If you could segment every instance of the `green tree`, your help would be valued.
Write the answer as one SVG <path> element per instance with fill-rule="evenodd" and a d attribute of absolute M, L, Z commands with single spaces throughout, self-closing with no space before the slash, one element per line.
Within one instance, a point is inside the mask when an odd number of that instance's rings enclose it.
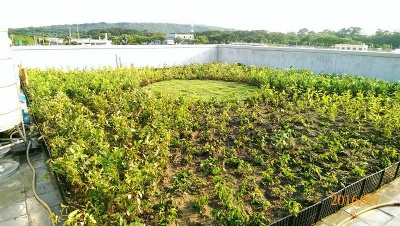
<path fill-rule="evenodd" d="M 72 40 L 70 36 L 65 36 L 67 37 L 64 37 L 63 43 L 66 45 L 71 45 L 72 41 Z"/>
<path fill-rule="evenodd" d="M 34 38 L 30 36 L 20 35 L 13 35 L 11 39 L 12 39 L 13 44 L 16 45 L 19 41 L 20 39 L 21 41 L 23 46 L 24 45 L 34 45 L 35 43 Z"/>
<path fill-rule="evenodd" d="M 382 45 L 382 50 L 386 51 L 390 51 L 391 50 L 391 46 L 387 44 L 383 44 L 385 45 Z"/>
<path fill-rule="evenodd" d="M 329 47 L 339 43 L 339 40 L 337 36 L 336 35 L 328 34 L 321 34 L 320 36 L 319 34 L 315 40 L 315 44 L 326 47 Z"/>
<path fill-rule="evenodd" d="M 300 38 L 301 43 L 304 45 L 313 45 L 315 44 L 315 40 L 317 37 L 316 33 L 314 32 L 310 32 L 305 35 L 301 37 Z"/>
<path fill-rule="evenodd" d="M 281 32 L 272 32 L 270 33 L 269 34 L 269 39 L 272 43 L 277 44 L 286 44 L 287 42 L 287 38 L 286 34 L 285 34 Z"/>
<path fill-rule="evenodd" d="M 296 34 L 297 33 L 291 32 L 287 34 L 287 41 L 289 45 L 298 45 L 300 43 L 300 39 L 298 35 Z"/>
<path fill-rule="evenodd" d="M 181 44 L 183 41 L 183 39 L 179 37 L 176 37 L 174 40 L 175 44 Z"/>
<path fill-rule="evenodd" d="M 202 35 L 200 36 L 196 36 L 194 42 L 196 44 L 208 44 L 209 42 L 208 38 L 206 36 Z"/>
<path fill-rule="evenodd" d="M 300 38 L 305 36 L 308 35 L 310 31 L 306 28 L 304 28 L 300 29 L 297 33 L 298 36 L 300 36 Z"/>

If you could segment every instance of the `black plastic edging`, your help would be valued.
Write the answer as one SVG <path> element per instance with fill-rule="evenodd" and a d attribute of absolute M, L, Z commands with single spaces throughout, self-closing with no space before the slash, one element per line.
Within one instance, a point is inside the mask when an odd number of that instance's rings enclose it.
<path fill-rule="evenodd" d="M 363 180 L 361 188 L 357 197 L 358 198 L 360 198 L 364 193 L 365 186 L 366 184 L 366 180 L 367 182 L 366 178 L 361 179 Z"/>
<path fill-rule="evenodd" d="M 317 211 L 316 216 L 312 222 L 308 225 L 301 225 L 304 226 L 311 226 L 319 221 L 321 217 L 321 213 L 326 211 L 331 212 L 327 215 L 321 218 L 331 215 L 343 207 L 337 206 L 338 209 L 334 208 L 329 208 L 330 204 L 324 207 L 323 202 L 330 199 L 330 195 L 322 200 L 311 206 L 319 205 L 316 211 Z M 387 167 L 377 172 L 367 176 L 362 179 L 354 183 L 363 182 L 358 193 L 359 194 L 358 199 L 364 194 L 365 188 L 367 185 L 367 179 L 374 175 L 379 175 L 379 182 L 376 187 L 369 192 L 374 191 L 381 187 L 384 175 L 388 167 Z M 293 225 L 296 221 L 297 216 L 291 215 L 280 219 L 268 225 L 269 226 L 287 226 L 285 225 L 294 226 L 299 226 L 297 225 Z M 400 174 L 400 162 L 398 162 L 391 166 L 397 165 L 396 170 L 393 177 L 391 181 L 394 181 Z M 349 185 L 333 194 L 340 194 L 344 195 L 346 190 L 350 185 Z M 315 208 L 306 208 L 299 212 L 315 211 Z M 334 210 L 332 213 L 330 209 Z M 374 181 L 371 182 L 374 183 Z M 303 214 L 306 215 L 308 214 Z"/>
<path fill-rule="evenodd" d="M 314 221 L 315 222 L 319 221 L 322 207 L 322 203 L 320 202 L 318 202 L 319 206 L 317 210 L 317 213 L 315 218 Z"/>
<path fill-rule="evenodd" d="M 386 168 L 382 170 L 381 169 L 381 173 L 379 182 L 376 188 L 376 189 L 380 187 L 382 182 L 382 180 L 384 176 L 386 169 Z"/>
<path fill-rule="evenodd" d="M 396 172 L 395 172 L 393 180 L 397 178 L 399 171 L 400 166 L 400 162 L 398 162 Z"/>

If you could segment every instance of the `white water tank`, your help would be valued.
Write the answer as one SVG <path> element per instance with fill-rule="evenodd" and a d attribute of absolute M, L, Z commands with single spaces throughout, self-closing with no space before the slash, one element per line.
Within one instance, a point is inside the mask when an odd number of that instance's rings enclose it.
<path fill-rule="evenodd" d="M 15 75 L 15 70 L 12 57 L 11 46 L 11 42 L 8 36 L 8 29 L 6 28 L 0 27 L 0 132 L 10 129 L 22 122 L 22 113 L 21 106 L 19 98 L 19 85 Z"/>

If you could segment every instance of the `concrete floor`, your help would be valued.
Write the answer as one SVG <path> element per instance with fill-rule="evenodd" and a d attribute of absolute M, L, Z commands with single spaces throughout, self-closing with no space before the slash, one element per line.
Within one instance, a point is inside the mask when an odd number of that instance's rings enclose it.
<path fill-rule="evenodd" d="M 370 210 L 364 213 L 359 215 L 353 219 L 344 224 L 344 226 L 400 226 L 400 206 L 389 206 L 387 207 L 383 207 L 376 209 Z M 327 217 L 316 223 L 316 226 L 333 226 L 337 225 L 345 219 L 354 215 L 355 215 L 361 211 L 371 207 L 370 203 L 364 202 L 360 204 L 355 203 L 348 205 L 344 207 L 337 212 Z M 398 178 L 393 181 L 383 186 L 376 191 L 370 194 L 375 197 L 379 197 L 378 205 L 389 202 L 400 202 L 400 178 Z M 373 200 L 372 204 L 374 205 L 377 202 Z"/>
<path fill-rule="evenodd" d="M 3 159 L 11 159 L 20 163 L 18 172 L 4 178 L 0 178 L 0 226 L 48 226 L 52 225 L 47 211 L 34 197 L 32 189 L 32 179 L 33 173 L 28 164 L 25 153 L 22 154 L 10 153 L 3 157 Z M 36 192 L 41 199 L 47 204 L 56 215 L 60 215 L 62 199 L 55 177 L 50 171 L 46 161 L 48 157 L 47 153 L 42 148 L 38 148 L 30 153 L 30 160 L 36 171 Z"/>

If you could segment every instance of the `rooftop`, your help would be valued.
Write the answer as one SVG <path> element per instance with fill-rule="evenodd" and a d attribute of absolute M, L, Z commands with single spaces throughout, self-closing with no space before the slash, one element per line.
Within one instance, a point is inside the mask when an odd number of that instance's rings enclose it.
<path fill-rule="evenodd" d="M 2 159 L 11 159 L 19 163 L 19 169 L 13 174 L 7 177 L 0 179 L 0 192 L 2 195 L 2 199 L 0 205 L 0 225 L 5 226 L 27 225 L 32 226 L 41 225 L 43 226 L 52 225 L 48 212 L 38 201 L 34 196 L 32 185 L 32 181 L 33 173 L 28 164 L 25 153 L 10 151 L 10 153 Z M 46 163 L 46 161 L 49 157 L 40 144 L 39 147 L 30 151 L 30 160 L 36 172 L 36 192 L 41 199 L 48 205 L 53 213 L 60 216 L 61 210 L 62 197 L 58 187 L 57 182 L 54 176 L 50 171 L 49 167 Z"/>

